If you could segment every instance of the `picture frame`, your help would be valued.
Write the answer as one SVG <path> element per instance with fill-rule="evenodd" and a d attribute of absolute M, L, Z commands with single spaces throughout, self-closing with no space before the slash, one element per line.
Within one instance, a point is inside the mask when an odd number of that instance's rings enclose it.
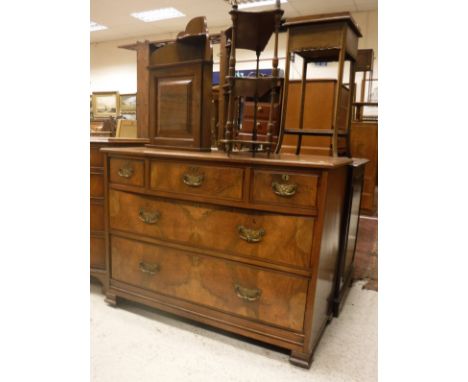
<path fill-rule="evenodd" d="M 94 118 L 116 117 L 119 115 L 119 92 L 92 92 L 92 109 Z"/>
<path fill-rule="evenodd" d="M 137 138 L 137 125 L 136 120 L 122 119 L 117 120 L 116 138 Z"/>
<path fill-rule="evenodd" d="M 119 99 L 119 109 L 121 114 L 136 114 L 136 103 L 137 95 L 136 93 L 132 93 L 130 94 L 120 94 Z"/>

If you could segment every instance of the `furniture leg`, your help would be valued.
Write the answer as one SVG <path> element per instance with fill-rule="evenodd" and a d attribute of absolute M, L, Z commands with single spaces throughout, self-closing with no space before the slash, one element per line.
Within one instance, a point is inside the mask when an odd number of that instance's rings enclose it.
<path fill-rule="evenodd" d="M 305 353 L 297 351 L 292 350 L 290 355 L 289 362 L 294 365 L 297 366 L 308 369 L 310 368 L 312 361 L 312 353 Z"/>
<path fill-rule="evenodd" d="M 105 302 L 109 305 L 113 307 L 115 307 L 117 304 L 117 297 L 115 293 L 110 292 L 106 292 Z"/>

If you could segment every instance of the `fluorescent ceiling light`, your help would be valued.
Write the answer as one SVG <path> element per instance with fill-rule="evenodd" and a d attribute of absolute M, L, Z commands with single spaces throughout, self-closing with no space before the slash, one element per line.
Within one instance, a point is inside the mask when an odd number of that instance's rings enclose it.
<path fill-rule="evenodd" d="M 151 22 L 161 20 L 169 19 L 187 16 L 173 7 L 167 7 L 169 8 L 164 8 L 152 10 L 141 12 L 131 13 L 131 17 L 132 16 L 142 21 L 147 22 Z"/>
<path fill-rule="evenodd" d="M 257 1 L 251 1 L 243 3 L 241 3 L 238 5 L 238 9 L 243 9 L 262 6 L 272 5 L 276 4 L 276 0 L 259 0 Z M 281 3 L 287 3 L 287 0 L 280 0 Z"/>
<path fill-rule="evenodd" d="M 92 21 L 90 21 L 90 31 L 92 32 L 102 30 L 108 29 L 108 27 L 97 23 Z"/>

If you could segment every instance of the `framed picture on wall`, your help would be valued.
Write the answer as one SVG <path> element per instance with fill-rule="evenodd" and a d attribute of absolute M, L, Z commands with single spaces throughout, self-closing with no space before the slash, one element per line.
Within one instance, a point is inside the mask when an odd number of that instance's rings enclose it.
<path fill-rule="evenodd" d="M 132 114 L 136 113 L 136 94 L 121 94 L 120 97 L 120 113 L 123 114 Z"/>
<path fill-rule="evenodd" d="M 119 92 L 93 92 L 92 97 L 92 106 L 93 114 L 94 118 L 108 117 L 112 116 L 116 118 L 119 113 Z"/>

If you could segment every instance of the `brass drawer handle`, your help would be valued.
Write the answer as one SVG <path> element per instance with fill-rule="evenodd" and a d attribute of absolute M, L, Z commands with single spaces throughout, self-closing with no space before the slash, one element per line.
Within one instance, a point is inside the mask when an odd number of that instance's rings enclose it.
<path fill-rule="evenodd" d="M 260 112 L 263 110 L 262 106 L 259 105 L 257 108 L 257 111 Z"/>
<path fill-rule="evenodd" d="M 189 186 L 193 187 L 197 187 L 201 186 L 204 180 L 204 174 L 198 172 L 200 171 L 196 168 L 192 168 L 188 170 L 191 172 L 188 172 L 184 173 L 182 177 L 183 183 Z"/>
<path fill-rule="evenodd" d="M 258 229 L 258 230 L 247 228 L 245 226 L 239 225 L 237 228 L 240 238 L 250 243 L 256 243 L 261 241 L 266 232 L 263 228 Z"/>
<path fill-rule="evenodd" d="M 134 170 L 129 163 L 126 163 L 123 167 L 118 170 L 118 174 L 119 176 L 127 179 L 133 176 L 134 172 Z"/>
<path fill-rule="evenodd" d="M 156 274 L 160 270 L 160 266 L 157 264 L 149 264 L 144 262 L 140 262 L 139 264 L 139 268 L 141 272 L 146 273 L 152 275 Z"/>
<path fill-rule="evenodd" d="M 260 289 L 256 288 L 252 289 L 243 287 L 236 283 L 234 288 L 237 296 L 242 299 L 251 302 L 258 300 L 260 297 L 262 292 Z"/>
<path fill-rule="evenodd" d="M 141 208 L 138 215 L 140 220 L 144 222 L 146 224 L 156 224 L 158 221 L 160 217 L 160 213 L 158 212 L 148 212 Z"/>
<path fill-rule="evenodd" d="M 272 186 L 273 192 L 277 195 L 284 197 L 289 197 L 295 195 L 295 194 L 297 190 L 297 184 L 291 183 L 286 183 L 289 179 L 289 175 L 284 174 L 282 175 L 281 176 L 282 182 L 275 182 L 277 181 L 272 182 Z"/>

